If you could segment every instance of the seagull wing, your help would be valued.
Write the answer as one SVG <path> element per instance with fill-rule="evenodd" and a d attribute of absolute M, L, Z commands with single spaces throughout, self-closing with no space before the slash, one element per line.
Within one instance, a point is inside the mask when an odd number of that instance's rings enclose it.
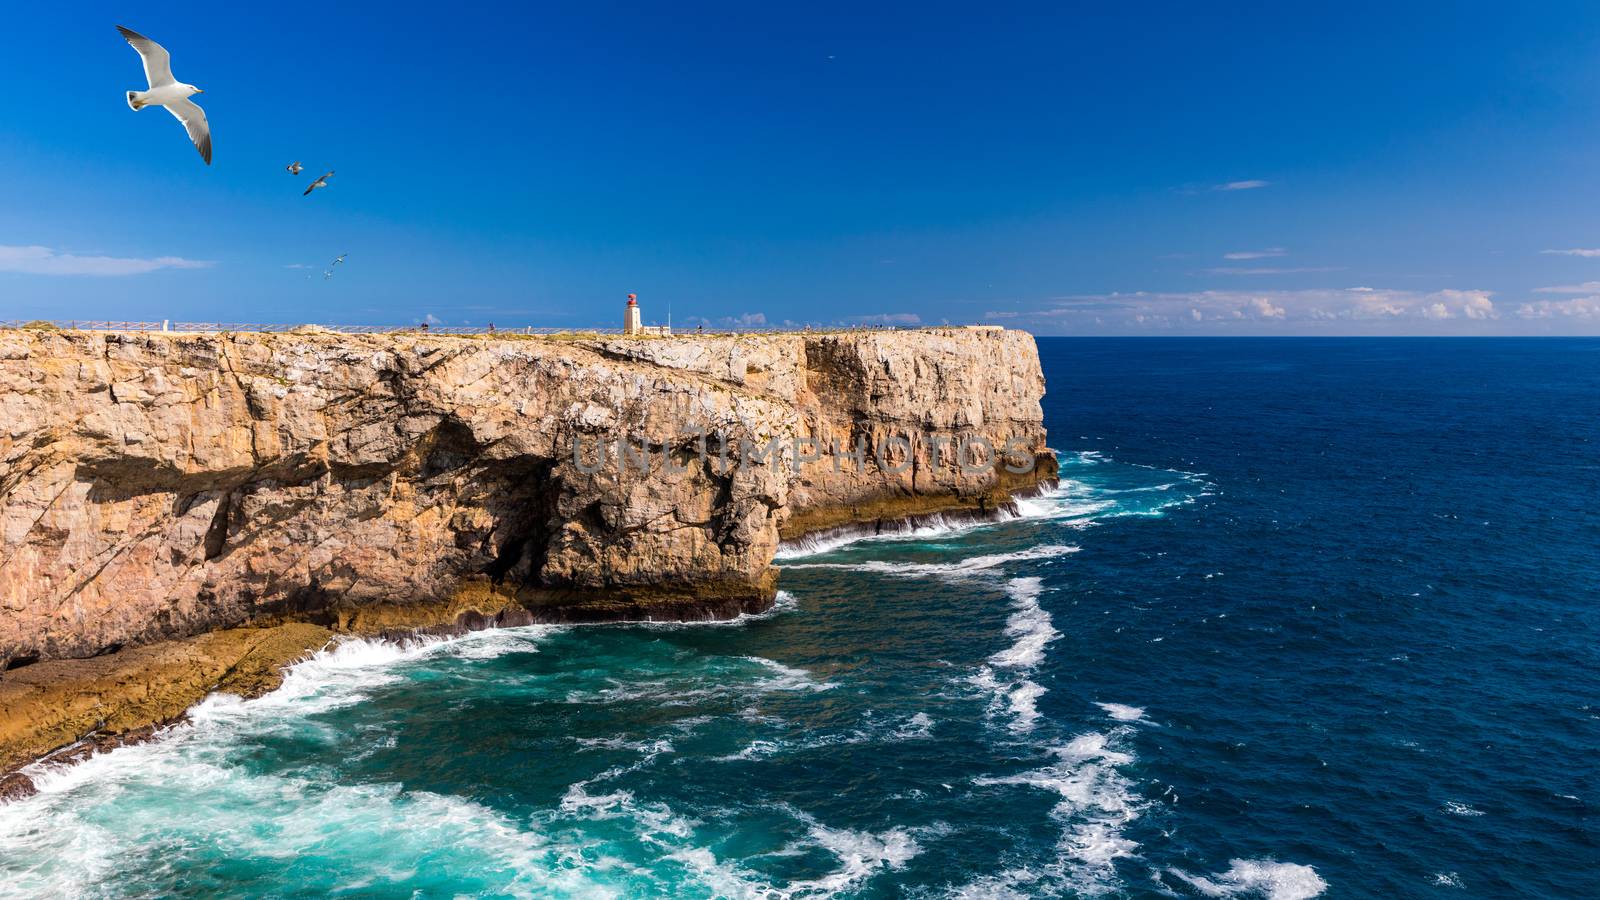
<path fill-rule="evenodd" d="M 150 89 L 175 83 L 170 64 L 170 54 L 161 45 L 118 24 L 117 29 L 126 40 L 140 54 Z"/>
<path fill-rule="evenodd" d="M 206 116 L 202 109 L 190 99 L 185 98 L 170 103 L 165 106 L 185 127 L 189 137 L 207 164 L 212 164 L 212 147 L 210 130 Z"/>
<path fill-rule="evenodd" d="M 324 183 L 324 178 L 318 178 L 309 185 L 303 193 L 303 196 L 310 195 L 313 191 Z"/>

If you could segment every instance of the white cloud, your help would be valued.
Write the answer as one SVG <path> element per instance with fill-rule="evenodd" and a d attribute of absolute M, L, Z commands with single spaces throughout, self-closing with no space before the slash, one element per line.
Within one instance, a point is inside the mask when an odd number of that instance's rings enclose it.
<path fill-rule="evenodd" d="M 1253 179 L 1244 180 L 1229 182 L 1215 186 L 1213 190 L 1224 191 L 1233 191 L 1257 189 L 1269 186 L 1271 182 L 1265 180 Z"/>
<path fill-rule="evenodd" d="M 1283 248 L 1267 248 L 1262 250 L 1229 252 L 1223 255 L 1223 259 L 1238 261 L 1282 257 L 1287 255 L 1287 250 Z"/>
<path fill-rule="evenodd" d="M 1343 271 L 1343 267 L 1216 267 L 1205 270 L 1206 274 L 1219 275 L 1242 275 L 1247 276 L 1315 273 L 1323 273 Z"/>
<path fill-rule="evenodd" d="M 1287 315 L 1283 307 L 1275 304 L 1267 297 L 1257 297 L 1250 300 L 1249 304 L 1260 317 L 1282 319 Z"/>
<path fill-rule="evenodd" d="M 733 316 L 725 316 L 714 319 L 697 316 L 689 316 L 683 321 L 692 326 L 721 327 L 740 327 L 744 328 L 765 326 L 769 323 L 763 312 L 747 312 Z"/>
<path fill-rule="evenodd" d="M 1008 320 L 1021 327 L 1035 327 L 1047 331 L 1085 330 L 1262 333 L 1392 333 L 1476 330 L 1501 315 L 1489 291 L 1448 289 L 1429 292 L 1365 287 L 1254 291 L 1222 290 L 1191 292 L 1143 292 L 1059 297 L 1034 310 L 997 310 L 985 314 L 988 320 Z"/>
<path fill-rule="evenodd" d="M 1559 317 L 1590 319 L 1600 319 L 1600 295 L 1559 300 L 1540 300 L 1522 304 L 1516 312 L 1519 317 L 1533 319 L 1549 319 Z"/>
<path fill-rule="evenodd" d="M 1546 249 L 1541 251 L 1541 254 L 1574 256 L 1588 258 L 1593 258 L 1600 257 L 1600 249 L 1573 248 L 1571 249 Z"/>
<path fill-rule="evenodd" d="M 912 313 L 892 313 L 888 314 L 880 314 L 852 317 L 849 321 L 862 324 L 902 325 L 916 325 L 922 322 L 919 315 Z"/>
<path fill-rule="evenodd" d="M 161 269 L 192 269 L 209 267 L 214 263 L 169 256 L 151 258 L 123 258 L 103 256 L 82 256 L 59 252 L 43 246 L 16 246 L 0 245 L 0 272 L 44 275 L 121 276 L 143 274 Z"/>
<path fill-rule="evenodd" d="M 1488 291 L 1459 291 L 1447 290 L 1440 293 L 1456 300 L 1463 315 L 1468 319 L 1479 320 L 1498 318 L 1498 312 L 1495 308 Z"/>
<path fill-rule="evenodd" d="M 1534 292 L 1548 294 L 1600 294 L 1600 281 L 1591 281 L 1576 285 L 1561 285 L 1537 288 Z"/>

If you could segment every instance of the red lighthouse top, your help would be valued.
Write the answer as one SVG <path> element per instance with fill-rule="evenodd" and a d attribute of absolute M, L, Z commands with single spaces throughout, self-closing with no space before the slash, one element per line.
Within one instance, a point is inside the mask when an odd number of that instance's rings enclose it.
<path fill-rule="evenodd" d="M 637 306 L 637 299 L 636 294 L 630 292 L 627 296 L 628 304 L 626 305 L 633 306 Z"/>

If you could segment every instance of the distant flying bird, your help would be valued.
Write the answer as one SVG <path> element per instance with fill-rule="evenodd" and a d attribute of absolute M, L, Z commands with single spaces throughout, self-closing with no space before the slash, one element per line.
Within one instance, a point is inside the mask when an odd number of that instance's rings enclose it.
<path fill-rule="evenodd" d="M 324 279 L 326 280 L 330 279 L 333 275 L 333 271 L 331 269 L 324 272 Z"/>
<path fill-rule="evenodd" d="M 336 266 L 344 261 L 348 254 L 340 254 L 332 263 L 331 266 Z"/>
<path fill-rule="evenodd" d="M 298 175 L 303 171 L 303 167 L 299 161 L 294 161 L 286 167 L 286 171 L 293 175 Z"/>
<path fill-rule="evenodd" d="M 169 53 L 162 46 L 147 38 L 118 24 L 117 29 L 125 39 L 140 55 L 149 86 L 148 91 L 126 91 L 128 106 L 136 111 L 151 105 L 162 105 L 183 124 L 188 135 L 208 166 L 212 160 L 212 144 L 209 126 L 204 111 L 188 97 L 204 91 L 191 84 L 177 82 L 172 74 Z"/>
<path fill-rule="evenodd" d="M 302 196 L 307 196 L 317 189 L 327 187 L 327 179 L 335 173 L 331 170 L 318 178 L 309 185 L 304 192 Z"/>

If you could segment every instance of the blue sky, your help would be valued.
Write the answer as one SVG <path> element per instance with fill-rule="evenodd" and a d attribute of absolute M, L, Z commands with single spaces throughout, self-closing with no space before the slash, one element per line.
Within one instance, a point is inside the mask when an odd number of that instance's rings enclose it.
<path fill-rule="evenodd" d="M 10 81 L 31 98 L 0 111 L 0 318 L 121 318 L 259 322 L 616 324 L 626 292 L 639 292 L 648 320 L 727 322 L 997 322 L 1053 334 L 1600 334 L 1600 6 L 1584 3 L 1327 4 L 1149 3 L 474 4 L 386 4 L 381 12 L 313 5 L 21 4 L 8 12 Z M 123 92 L 144 86 L 138 58 L 112 27 L 120 22 L 167 46 L 178 78 L 198 85 L 214 132 L 215 164 L 208 168 L 163 110 L 130 111 Z M 331 167 L 331 187 L 305 199 L 304 183 Z M 331 280 L 320 274 L 338 253 L 350 254 Z"/>

